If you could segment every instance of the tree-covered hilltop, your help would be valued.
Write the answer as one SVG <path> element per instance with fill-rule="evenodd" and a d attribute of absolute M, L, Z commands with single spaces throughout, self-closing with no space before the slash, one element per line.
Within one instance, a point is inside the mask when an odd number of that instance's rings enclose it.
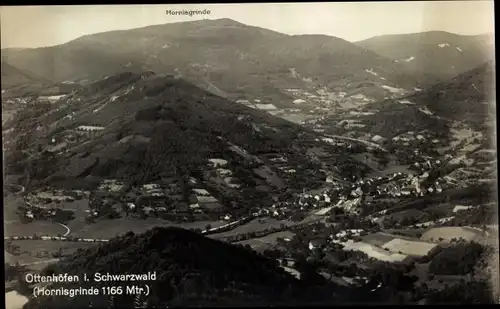
<path fill-rule="evenodd" d="M 80 250 L 70 257 L 43 270 L 44 275 L 65 273 L 79 275 L 81 279 L 85 273 L 89 276 L 95 273 L 128 274 L 143 274 L 156 271 L 156 281 L 142 282 L 149 285 L 151 293 L 147 296 L 136 297 L 132 295 L 117 295 L 112 298 L 108 296 L 80 296 L 69 298 L 59 296 L 33 298 L 24 309 L 47 308 L 76 308 L 87 307 L 91 302 L 94 307 L 110 306 L 116 308 L 133 308 L 135 300 L 145 303 L 148 307 L 167 306 L 255 305 L 280 304 L 298 304 L 311 301 L 316 302 L 326 301 L 335 302 L 331 293 L 322 294 L 322 289 L 295 278 L 278 265 L 277 261 L 269 259 L 245 247 L 232 245 L 210 239 L 196 233 L 184 229 L 168 227 L 169 228 L 155 228 L 143 234 L 137 235 L 130 232 L 103 245 L 84 250 Z M 52 283 L 52 287 L 88 287 L 117 286 L 121 283 L 99 283 L 90 281 L 73 284 Z M 123 286 L 135 283 L 126 281 Z"/>

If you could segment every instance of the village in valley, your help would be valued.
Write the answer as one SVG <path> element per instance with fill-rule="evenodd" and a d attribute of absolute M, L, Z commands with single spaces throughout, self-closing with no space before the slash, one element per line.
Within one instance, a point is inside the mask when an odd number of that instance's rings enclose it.
<path fill-rule="evenodd" d="M 136 295 L 131 299 L 105 295 L 88 305 L 128 303 L 141 308 L 147 303 L 161 308 L 189 304 L 201 306 L 274 302 L 298 305 L 335 304 L 410 304 L 447 303 L 463 296 L 466 303 L 491 303 L 484 290 L 498 291 L 497 151 L 493 133 L 496 129 L 495 114 L 487 110 L 494 93 L 489 86 L 495 65 L 484 53 L 494 45 L 491 38 L 438 31 L 381 36 L 353 42 L 326 34 L 287 34 L 222 18 L 210 18 L 135 29 L 89 34 L 58 46 L 28 49 L 8 48 L 2 63 L 2 113 L 2 132 L 4 159 L 4 243 L 6 296 L 22 291 L 29 308 L 49 308 L 54 297 L 27 297 L 34 286 L 22 278 L 25 272 L 51 274 L 76 270 L 92 272 L 157 271 L 161 279 L 153 283 L 153 296 Z M 67 304 L 84 304 L 69 298 Z"/>
<path fill-rule="evenodd" d="M 292 181 L 297 173 L 304 172 L 282 155 L 270 154 L 252 158 L 258 163 L 253 169 L 260 179 L 257 188 L 266 192 L 277 191 L 267 205 L 259 200 L 251 207 L 227 207 L 235 202 L 213 190 L 222 186 L 227 190 L 237 192 L 245 187 L 230 161 L 232 157 L 207 159 L 204 175 L 165 179 L 158 182 L 139 185 L 115 179 L 102 179 L 95 190 L 67 190 L 46 188 L 26 193 L 22 190 L 11 197 L 19 204 L 15 212 L 26 231 L 33 230 L 33 235 L 17 236 L 6 235 L 7 251 L 18 264 L 36 265 L 45 259 L 51 261 L 75 250 L 51 245 L 52 252 L 35 257 L 22 245 L 24 241 L 84 243 L 105 242 L 123 229 L 140 232 L 155 224 L 181 226 L 216 239 L 248 246 L 264 254 L 279 259 L 286 270 L 299 277 L 300 272 L 294 268 L 294 261 L 303 258 L 320 260 L 319 273 L 344 286 L 359 284 L 363 279 L 359 273 L 378 263 L 411 264 L 417 277 L 428 282 L 429 271 L 425 271 L 434 255 L 455 242 L 490 241 L 496 227 L 467 221 L 471 213 L 490 213 L 489 200 L 480 205 L 476 201 L 448 203 L 438 196 L 443 192 L 466 190 L 465 185 L 474 171 L 471 165 L 494 160 L 487 151 L 479 150 L 461 158 L 452 155 L 463 143 L 456 142 L 455 149 L 434 150 L 442 142 L 429 131 L 409 132 L 389 138 L 378 136 L 366 137 L 362 131 L 363 126 L 349 127 L 351 123 L 341 120 L 335 128 L 325 123 L 326 116 L 321 114 L 302 123 L 324 136 L 318 139 L 332 147 L 343 148 L 373 164 L 364 170 L 339 176 L 337 172 L 320 168 L 316 173 L 322 177 L 315 189 L 305 186 L 286 189 L 283 184 Z M 73 129 L 57 132 L 44 139 L 46 150 L 56 156 L 73 147 L 90 142 L 104 130 L 102 126 L 81 125 Z M 61 228 L 57 235 L 45 235 L 36 229 L 38 222 L 56 222 Z M 234 146 L 232 153 L 237 156 L 252 157 L 244 149 Z M 351 131 L 346 138 L 335 138 L 340 129 Z M 344 115 L 356 118 L 360 116 L 348 108 Z M 256 107 L 271 112 L 269 106 L 256 103 Z M 317 158 L 328 160 L 328 156 L 317 151 Z M 381 162 L 380 158 L 387 157 L 393 158 L 393 162 Z M 426 203 L 441 205 L 432 209 Z M 411 204 L 413 200 L 422 201 L 417 205 Z M 432 275 L 436 282 L 444 280 Z M 366 170 L 383 170 L 379 172 L 366 172 Z M 249 105 L 246 100 L 237 103 Z"/>

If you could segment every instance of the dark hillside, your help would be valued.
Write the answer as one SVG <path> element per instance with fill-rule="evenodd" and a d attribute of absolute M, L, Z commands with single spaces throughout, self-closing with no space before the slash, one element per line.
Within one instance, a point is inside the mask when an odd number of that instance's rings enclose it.
<path fill-rule="evenodd" d="M 1 65 L 1 79 L 2 97 L 5 98 L 15 97 L 34 96 L 53 95 L 69 93 L 77 87 L 78 85 L 57 83 L 45 78 L 39 76 L 31 72 L 17 68 L 2 60 Z"/>
<path fill-rule="evenodd" d="M 409 98 L 409 100 L 414 99 L 416 103 L 425 104 L 438 116 L 445 117 L 460 121 L 464 121 L 480 129 L 489 120 L 493 119 L 494 111 L 492 100 L 494 100 L 495 87 L 494 82 L 494 65 L 491 60 L 474 69 L 466 72 L 448 81 L 436 85 L 427 91 Z"/>
<path fill-rule="evenodd" d="M 435 85 L 423 91 L 401 98 L 384 100 L 370 105 L 367 110 L 376 110 L 375 115 L 362 117 L 364 123 L 368 124 L 372 134 L 377 134 L 389 138 L 408 131 L 416 131 L 429 130 L 440 135 L 447 135 L 453 121 L 463 122 L 478 130 L 484 131 L 488 128 L 488 124 L 494 117 L 494 85 L 493 81 L 494 75 L 494 64 L 490 61 L 474 69 L 459 75 L 452 79 Z"/>
<path fill-rule="evenodd" d="M 45 274 L 56 274 L 65 273 L 78 275 L 83 278 L 83 274 L 103 273 L 118 274 L 145 274 L 149 272 L 156 272 L 156 281 L 143 281 L 140 285 L 149 284 L 151 295 L 139 297 L 141 303 L 145 303 L 148 307 L 167 306 L 211 306 L 275 304 L 290 304 L 307 298 L 309 287 L 296 279 L 277 266 L 277 262 L 267 259 L 249 249 L 216 241 L 186 230 L 175 228 L 155 228 L 141 235 L 127 234 L 101 246 L 79 251 L 74 255 L 59 263 L 44 270 Z M 133 308 L 135 296 L 123 295 L 112 298 L 108 296 L 89 297 L 79 296 L 72 298 L 36 298 L 26 305 L 24 309 L 47 308 L 80 308 L 91 303 L 94 307 Z M 100 288 L 104 286 L 131 285 L 131 283 L 101 283 L 81 282 L 75 285 L 65 284 L 53 284 L 53 287 L 71 287 L 92 286 Z"/>

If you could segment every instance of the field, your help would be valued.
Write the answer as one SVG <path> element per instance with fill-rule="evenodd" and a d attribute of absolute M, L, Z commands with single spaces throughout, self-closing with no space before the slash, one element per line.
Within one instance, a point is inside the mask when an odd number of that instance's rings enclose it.
<path fill-rule="evenodd" d="M 427 229 L 423 228 L 421 229 L 396 229 L 386 230 L 387 233 L 392 233 L 396 235 L 396 237 L 400 238 L 400 235 L 403 235 L 405 237 L 409 237 L 415 239 L 419 239 L 421 236 Z"/>
<path fill-rule="evenodd" d="M 375 233 L 362 237 L 363 241 L 371 245 L 378 246 L 382 246 L 387 243 L 393 240 L 395 238 L 392 236 L 380 233 Z"/>
<path fill-rule="evenodd" d="M 479 242 L 485 239 L 480 232 L 472 229 L 461 227 L 437 227 L 431 229 L 427 231 L 422 235 L 421 239 L 425 241 L 436 242 L 440 242 L 440 239 L 442 239 L 442 242 L 450 242 L 453 238 L 457 239 L 462 238 L 468 241 L 475 241 Z"/>
<path fill-rule="evenodd" d="M 282 232 L 278 232 L 270 234 L 260 238 L 259 239 L 264 242 L 267 243 L 275 245 L 277 243 L 277 239 L 280 238 L 287 238 L 291 239 L 295 234 L 293 232 L 289 231 L 280 231 Z"/>
<path fill-rule="evenodd" d="M 205 229 L 209 223 L 213 228 L 225 224 L 225 222 L 217 221 L 202 221 L 178 224 L 156 218 L 139 219 L 129 218 L 122 218 L 111 220 L 103 219 L 91 224 L 85 223 L 88 207 L 88 199 L 84 199 L 71 202 L 63 202 L 56 206 L 62 209 L 74 211 L 75 219 L 67 223 L 67 227 L 71 231 L 66 235 L 85 238 L 99 238 L 108 239 L 124 233 L 130 230 L 136 233 L 144 232 L 155 226 L 176 226 L 188 229 L 195 228 Z M 9 202 L 5 212 L 5 236 L 31 236 L 32 234 L 57 236 L 59 234 L 65 235 L 68 231 L 63 225 L 47 221 L 35 221 L 31 223 L 25 224 L 20 223 L 18 217 L 15 213 L 16 207 L 24 202 L 19 198 L 13 198 Z"/>
<path fill-rule="evenodd" d="M 363 237 L 363 242 L 376 247 L 380 247 L 382 249 L 386 252 L 399 253 L 404 255 L 413 256 L 423 256 L 432 250 L 437 246 L 436 244 L 420 241 L 416 238 L 411 237 L 411 235 L 405 236 L 393 235 L 385 233 L 374 233 Z"/>
<path fill-rule="evenodd" d="M 88 199 L 85 199 L 84 197 L 84 199 L 72 201 L 73 202 L 64 202 L 58 205 L 57 207 L 62 209 L 75 211 L 76 212 L 84 212 L 89 209 L 88 205 L 89 205 Z"/>
<path fill-rule="evenodd" d="M 15 256 L 4 250 L 4 259 L 5 263 L 15 263 L 16 260 L 16 256 Z"/>
<path fill-rule="evenodd" d="M 89 225 L 88 224 L 79 230 L 71 233 L 72 236 L 76 236 L 84 238 L 101 238 L 108 239 L 125 233 L 129 231 L 136 233 L 142 233 L 156 226 L 172 226 L 181 227 L 186 229 L 197 228 L 204 229 L 209 223 L 212 228 L 226 224 L 226 222 L 214 221 L 200 221 L 196 222 L 179 224 L 155 218 L 140 219 L 126 218 L 118 218 L 120 219 L 108 220 L 101 220 Z"/>
<path fill-rule="evenodd" d="M 5 124 L 13 119 L 16 111 L 14 110 L 9 110 L 3 109 L 2 116 L 2 124 Z"/>
<path fill-rule="evenodd" d="M 41 235 L 53 236 L 64 235 L 67 230 L 61 225 L 57 223 L 49 221 L 32 221 L 34 222 L 24 224 L 18 221 L 10 221 L 5 223 L 4 228 L 4 232 L 5 236 L 33 236 L 34 234 Z"/>
<path fill-rule="evenodd" d="M 216 239 L 230 236 L 240 234 L 253 232 L 260 231 L 273 227 L 279 227 L 283 224 L 289 225 L 293 223 L 288 221 L 282 220 L 282 221 L 270 218 L 266 218 L 261 221 L 258 219 L 253 220 L 230 231 L 225 232 L 212 235 L 211 237 Z"/>
<path fill-rule="evenodd" d="M 300 124 L 303 120 L 304 121 L 315 118 L 315 116 L 303 114 L 283 114 L 282 117 L 283 118 L 291 122 L 298 123 Z"/>
<path fill-rule="evenodd" d="M 386 217 L 391 217 L 396 220 L 402 220 L 406 218 L 417 219 L 418 219 L 422 218 L 426 216 L 426 213 L 421 211 L 417 209 L 410 209 L 401 211 L 393 213 L 392 213 Z"/>
<path fill-rule="evenodd" d="M 274 247 L 274 246 L 268 243 L 264 242 L 260 239 L 256 238 L 258 239 L 251 239 L 239 242 L 234 243 L 236 244 L 247 245 L 247 244 L 255 251 L 261 253 L 268 249 L 270 249 Z"/>
<path fill-rule="evenodd" d="M 32 240 L 23 240 L 21 241 L 11 241 L 13 245 L 19 246 L 19 251 L 20 255 L 16 256 L 6 252 L 5 254 L 9 254 L 10 262 L 18 262 L 21 264 L 35 264 L 52 261 L 56 259 L 52 254 L 58 252 L 60 250 L 63 255 L 71 254 L 79 248 L 87 248 L 98 245 L 98 243 L 69 242 L 65 241 L 54 241 Z"/>
<path fill-rule="evenodd" d="M 400 252 L 407 255 L 416 256 L 425 256 L 434 249 L 438 245 L 430 243 L 418 241 L 413 241 L 397 238 L 390 241 L 382 246 L 385 249 L 387 249 L 392 252 Z"/>
<path fill-rule="evenodd" d="M 267 166 L 262 166 L 253 170 L 255 173 L 261 177 L 266 179 L 269 184 L 277 188 L 283 188 L 284 184 L 282 180 Z"/>
<path fill-rule="evenodd" d="M 401 262 L 407 258 L 408 256 L 404 254 L 394 253 L 389 252 L 377 247 L 365 242 L 354 242 L 350 239 L 347 243 L 342 243 L 344 246 L 344 250 L 348 250 L 359 251 L 366 253 L 370 257 L 374 258 L 381 261 L 394 262 Z"/>
<path fill-rule="evenodd" d="M 274 248 L 276 246 L 278 238 L 292 238 L 295 234 L 289 231 L 283 231 L 275 233 L 259 238 L 256 238 L 238 242 L 235 244 L 250 245 L 256 252 L 262 252 L 268 249 Z"/>
<path fill-rule="evenodd" d="M 5 196 L 4 201 L 3 213 L 4 217 L 4 223 L 5 223 L 12 221 L 18 221 L 20 217 L 16 214 L 17 208 L 17 207 L 24 204 L 22 197 L 9 195 L 11 196 Z"/>

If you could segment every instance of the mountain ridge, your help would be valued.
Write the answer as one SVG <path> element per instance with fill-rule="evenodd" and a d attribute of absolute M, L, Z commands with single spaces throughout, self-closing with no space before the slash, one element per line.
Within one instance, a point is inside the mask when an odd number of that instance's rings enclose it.
<path fill-rule="evenodd" d="M 401 65 L 385 57 L 340 38 L 324 35 L 289 35 L 224 19 L 174 23 L 88 35 L 58 46 L 26 50 L 4 52 L 2 57 L 20 68 L 28 68 L 32 71 L 60 82 L 82 80 L 94 81 L 116 72 L 153 70 L 159 73 L 176 74 L 206 89 L 220 89 L 230 99 L 236 100 L 241 92 L 259 99 L 264 99 L 290 107 L 294 106 L 292 97 L 283 92 L 280 85 L 294 83 L 305 88 L 313 88 L 322 86 L 344 88 L 355 91 L 360 83 L 364 83 L 379 100 L 391 93 L 380 86 L 381 82 L 393 87 L 405 87 L 410 89 L 420 83 L 421 77 L 414 77 Z M 380 78 L 365 71 L 371 68 L 379 71 Z M 261 92 L 262 87 L 271 87 L 273 91 Z M 257 79 L 252 76 L 267 76 L 267 80 Z M 299 74 L 290 74 L 291 69 Z M 400 77 L 406 75 L 405 80 Z"/>
<path fill-rule="evenodd" d="M 312 172 L 311 168 L 320 166 L 308 152 L 308 147 L 321 147 L 329 150 L 333 159 L 327 166 L 333 174 L 340 173 L 349 178 L 355 172 L 353 165 L 364 167 L 363 163 L 344 156 L 336 148 L 321 141 L 317 133 L 263 111 L 236 104 L 206 91 L 182 79 L 147 72 L 142 74 L 122 73 L 83 87 L 55 103 L 56 111 L 38 118 L 48 129 L 38 132 L 30 132 L 27 144 L 34 148 L 36 144 L 51 144 L 49 137 L 59 140 L 67 139 L 66 134 L 74 135 L 80 127 L 95 127 L 97 131 L 90 140 L 83 139 L 75 144 L 68 144 L 57 154 L 48 149 L 29 161 L 31 186 L 70 186 L 74 183 L 86 182 L 93 183 L 93 179 L 119 179 L 129 183 L 142 184 L 163 179 L 193 176 L 212 184 L 220 194 L 227 194 L 235 198 L 240 205 L 247 205 L 246 196 L 255 190 L 254 186 L 269 187 L 269 194 L 280 193 L 288 187 L 298 189 L 317 186 L 324 180 L 325 172 Z M 233 180 L 239 183 L 237 189 L 225 184 L 221 185 L 210 172 L 210 158 L 224 159 L 233 171 Z M 297 173 L 291 176 L 268 158 L 282 156 Z M 272 203 L 267 193 L 259 195 L 264 199 L 260 203 Z M 19 158 L 12 158 L 6 162 L 26 162 Z M 34 168 L 42 163 L 47 169 Z M 23 126 L 23 121 L 17 121 L 16 126 Z M 14 171 L 17 165 L 9 166 L 9 170 Z"/>
<path fill-rule="evenodd" d="M 435 78 L 434 83 L 445 81 L 474 68 L 493 57 L 493 43 L 491 35 L 486 34 L 470 35 L 464 35 L 441 31 L 431 31 L 418 33 L 389 35 L 383 35 L 370 38 L 365 40 L 354 42 L 357 45 L 366 48 L 395 61 L 402 64 L 413 71 L 425 73 L 429 74 Z"/>

